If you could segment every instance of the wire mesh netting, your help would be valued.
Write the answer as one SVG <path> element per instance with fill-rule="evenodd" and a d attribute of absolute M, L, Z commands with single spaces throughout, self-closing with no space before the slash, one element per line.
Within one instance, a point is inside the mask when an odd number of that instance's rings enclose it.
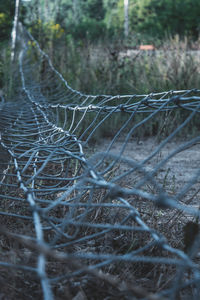
<path fill-rule="evenodd" d="M 200 299 L 199 237 L 199 206 L 198 202 L 200 174 L 199 161 L 199 134 L 200 90 L 192 90 L 170 91 L 145 95 L 86 95 L 71 88 L 63 77 L 54 67 L 49 57 L 39 46 L 36 40 L 29 34 L 28 40 L 19 55 L 19 70 L 15 72 L 14 78 L 15 92 L 12 101 L 2 101 L 0 105 L 0 154 L 1 244 L 0 265 L 2 269 L 1 279 L 12 300 L 17 296 L 31 299 L 175 299 L 179 296 L 183 299 Z"/>

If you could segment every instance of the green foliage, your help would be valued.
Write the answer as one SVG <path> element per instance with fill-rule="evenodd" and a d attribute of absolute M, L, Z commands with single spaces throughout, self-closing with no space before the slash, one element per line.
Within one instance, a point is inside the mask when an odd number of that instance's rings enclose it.
<path fill-rule="evenodd" d="M 92 41 L 95 41 L 100 38 L 105 34 L 106 28 L 103 22 L 102 21 L 98 21 L 95 19 L 89 18 L 85 18 L 78 24 L 74 26 L 73 27 L 70 33 L 72 34 L 75 39 L 86 39 L 86 38 Z"/>
<path fill-rule="evenodd" d="M 9 47 L 4 44 L 4 48 L 3 46 L 0 52 L 0 91 L 1 89 L 4 91 L 4 95 L 8 96 L 9 92 L 10 76 L 10 55 L 11 55 Z"/>
<path fill-rule="evenodd" d="M 119 12 L 118 5 L 118 0 L 104 0 L 104 7 L 106 12 L 105 15 L 105 19 L 104 21 L 108 30 L 113 33 L 119 33 L 119 32 L 122 27 L 121 25 L 122 25 L 119 21 L 121 13 Z"/>
<path fill-rule="evenodd" d="M 15 2 L 11 0 L 7 0 L 9 1 L 1 1 L 0 4 L 0 42 L 2 43 L 9 39 L 10 33 L 12 28 L 12 24 L 14 12 Z"/>
<path fill-rule="evenodd" d="M 26 22 L 33 25 L 39 18 L 44 24 L 51 21 L 56 24 L 60 24 L 67 34 L 72 34 L 75 39 L 87 38 L 91 40 L 102 38 L 106 35 L 115 36 L 123 36 L 124 30 L 124 0 L 59 0 L 55 1 L 51 0 L 32 0 L 31 2 L 23 5 L 27 7 Z M 136 0 L 129 0 L 129 20 L 130 36 L 136 37 L 138 34 L 142 35 L 142 40 L 150 41 L 155 38 L 165 39 L 166 35 L 172 35 L 179 34 L 180 36 L 189 35 L 196 39 L 199 35 L 200 23 L 199 19 L 200 11 L 200 1 L 198 0 Z"/>
<path fill-rule="evenodd" d="M 64 30 L 57 22 L 57 24 L 52 21 L 51 21 L 44 23 L 39 19 L 31 26 L 30 30 L 36 38 L 37 40 L 38 38 L 39 42 L 45 41 L 45 43 L 51 42 L 51 41 L 60 39 L 62 36 L 63 38 Z"/>
<path fill-rule="evenodd" d="M 30 26 L 34 27 L 38 20 L 45 24 L 51 22 L 58 24 L 65 30 L 66 34 L 72 34 L 75 39 L 87 38 L 91 40 L 95 40 L 102 38 L 106 35 L 115 36 L 123 35 L 124 29 L 124 0 L 56 0 L 32 0 L 29 2 L 21 2 L 21 20 Z M 129 20 L 130 36 L 136 37 L 138 34 L 142 35 L 141 40 L 151 41 L 155 37 L 162 39 L 166 37 L 166 34 L 171 35 L 179 34 L 180 36 L 189 35 L 195 38 L 198 38 L 200 27 L 199 14 L 200 16 L 200 0 L 195 0 L 129 0 Z M 0 35 L 1 41 L 9 38 L 14 12 L 15 0 L 0 1 Z"/>
<path fill-rule="evenodd" d="M 9 30 L 11 26 L 11 23 L 7 14 L 3 13 L 0 13 L 0 28 L 1 36 L 1 40 L 7 39 L 9 34 Z"/>
<path fill-rule="evenodd" d="M 103 5 L 103 0 L 87 0 L 86 3 L 85 12 L 88 17 L 95 20 L 100 21 L 104 19 L 105 15 L 105 9 Z"/>
<path fill-rule="evenodd" d="M 171 35 L 178 34 L 182 36 L 186 34 L 198 38 L 200 22 L 198 17 L 200 13 L 200 2 L 197 0 L 158 0 L 135 0 L 135 7 L 130 13 L 131 24 L 132 29 L 141 32 L 150 34 L 152 36 L 158 36 L 161 38 L 163 38 L 166 32 Z"/>
<path fill-rule="evenodd" d="M 168 35 L 172 35 L 179 34 L 180 36 L 189 35 L 194 38 L 198 38 L 200 27 L 199 14 L 200 16 L 200 1 L 196 0 L 147 0 L 129 0 L 129 20 L 130 34 L 135 36 L 138 32 L 145 37 L 149 36 L 164 39 Z M 104 21 L 108 29 L 113 31 L 116 34 L 122 33 L 124 24 L 124 0 L 111 0 L 113 1 L 104 0 L 104 7 L 106 12 Z"/>

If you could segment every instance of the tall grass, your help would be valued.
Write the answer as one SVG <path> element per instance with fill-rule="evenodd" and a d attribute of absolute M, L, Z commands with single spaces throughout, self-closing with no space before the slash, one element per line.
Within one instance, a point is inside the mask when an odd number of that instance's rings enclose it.
<path fill-rule="evenodd" d="M 200 53 L 193 51 L 194 45 L 186 38 L 183 40 L 176 36 L 167 40 L 153 52 L 148 52 L 128 51 L 120 42 L 111 44 L 105 42 L 94 44 L 88 42 L 76 44 L 73 40 L 68 40 L 68 43 L 57 51 L 57 55 L 53 57 L 54 63 L 62 73 L 72 87 L 85 93 L 94 94 L 148 94 L 152 92 L 198 88 L 200 87 L 200 69 L 199 65 L 200 59 Z M 187 117 L 188 113 L 182 110 L 177 110 L 171 113 L 160 113 L 148 126 L 144 125 L 136 135 L 141 136 L 157 136 L 161 138 L 168 135 Z M 112 136 L 114 131 L 119 130 L 124 122 L 124 117 L 119 114 L 114 114 L 110 120 L 108 125 L 105 121 L 92 138 L 94 142 L 100 138 Z M 182 135 L 189 134 L 193 136 L 197 134 L 200 123 L 198 116 L 193 119 L 192 124 L 187 127 Z M 137 115 L 134 119 L 135 123 L 145 116 Z M 86 118 L 86 127 L 88 126 Z"/>
<path fill-rule="evenodd" d="M 200 59 L 200 53 L 193 51 L 197 46 L 197 42 L 195 43 L 186 38 L 182 40 L 177 36 L 173 38 L 170 38 L 159 44 L 156 51 L 150 52 L 140 52 L 127 49 L 128 45 L 124 45 L 121 40 L 113 42 L 101 41 L 94 43 L 87 41 L 75 41 L 71 38 L 54 45 L 54 49 L 49 50 L 51 58 L 54 64 L 64 76 L 68 82 L 73 88 L 89 94 L 147 94 L 153 92 L 184 89 L 200 88 L 200 69 L 199 65 Z M 175 112 L 166 117 L 168 121 L 169 125 L 165 131 L 163 128 L 163 114 L 154 119 L 150 126 L 144 128 L 143 132 L 139 134 L 145 136 L 170 134 L 179 121 L 185 117 L 185 113 Z M 1 52 L 0 67 L 0 82 L 6 92 L 10 90 L 9 51 L 8 49 Z M 119 129 L 124 120 L 120 114 L 116 114 L 112 118 L 112 129 L 105 123 L 97 135 L 98 137 L 112 135 L 113 128 Z M 193 126 L 188 129 L 193 136 L 199 126 L 199 121 L 195 119 Z M 48 51 L 48 49 L 43 50 Z"/>
<path fill-rule="evenodd" d="M 0 47 L 0 90 L 4 90 L 4 93 L 7 93 L 9 89 L 9 84 L 10 66 L 10 53 L 8 45 L 4 45 Z"/>
<path fill-rule="evenodd" d="M 75 42 L 71 39 L 61 48 L 56 51 L 57 55 L 53 58 L 55 63 L 72 87 L 86 93 L 95 94 L 139 94 L 163 91 L 166 90 L 174 90 L 196 88 L 200 86 L 200 69 L 199 65 L 200 59 L 200 54 L 196 51 L 191 51 L 192 45 L 190 41 L 186 38 L 182 40 L 177 36 L 169 39 L 162 44 L 157 51 L 149 52 L 141 51 L 139 54 L 137 51 L 128 53 L 122 44 L 116 43 L 112 44 L 107 42 L 94 44 L 90 42 L 80 43 Z"/>

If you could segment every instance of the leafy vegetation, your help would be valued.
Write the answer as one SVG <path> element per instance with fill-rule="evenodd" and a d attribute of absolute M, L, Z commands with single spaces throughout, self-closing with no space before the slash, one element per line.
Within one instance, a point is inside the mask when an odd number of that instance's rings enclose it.
<path fill-rule="evenodd" d="M 154 0 L 137 0 L 134 8 L 130 11 L 131 18 L 135 22 L 131 22 L 132 30 L 142 33 L 149 34 L 152 36 L 156 36 L 162 39 L 162 38 L 166 36 L 166 33 L 172 35 L 178 34 L 181 36 L 188 35 L 197 38 L 199 34 L 200 24 L 198 17 L 200 10 L 200 2 L 197 0 L 162 0 L 158 1 Z"/>
<path fill-rule="evenodd" d="M 20 19 L 29 29 L 39 42 L 42 48 L 48 51 L 54 63 L 64 75 L 73 87 L 89 93 L 148 93 L 152 91 L 186 88 L 191 88 L 199 86 L 199 68 L 194 56 L 185 52 L 193 47 L 197 49 L 200 24 L 199 18 L 200 10 L 200 2 L 196 0 L 129 0 L 129 31 L 128 40 L 124 36 L 124 0 L 44 0 L 32 0 L 28 2 L 21 1 L 21 8 Z M 0 55 L 0 83 L 2 87 L 6 77 L 4 62 L 10 50 L 5 51 L 5 45 L 8 44 L 14 13 L 14 0 L 9 0 L 0 4 L 0 33 L 1 45 L 4 49 Z M 158 55 L 151 56 L 145 55 L 124 55 L 127 48 L 138 49 L 139 44 L 151 43 L 158 49 L 165 50 Z M 174 56 L 164 51 L 169 49 L 176 51 Z"/>
<path fill-rule="evenodd" d="M 39 20 L 44 24 L 50 21 L 61 26 L 65 30 L 65 34 L 69 34 L 73 35 L 75 39 L 86 38 L 92 40 L 98 37 L 102 38 L 106 35 L 110 37 L 122 35 L 124 26 L 124 0 L 59 0 L 55 1 L 51 0 L 32 0 L 27 2 L 21 1 L 21 20 L 31 27 Z M 195 39 L 198 38 L 200 27 L 199 15 L 200 13 L 200 2 L 196 0 L 129 0 L 129 37 L 133 38 L 139 34 L 144 41 L 149 35 L 153 41 L 156 37 L 164 40 L 167 34 L 173 36 L 177 34 L 182 36 L 188 35 Z M 9 38 L 9 32 L 11 28 L 14 10 L 14 0 L 9 0 L 0 4 L 0 25 L 1 39 Z"/>
<path fill-rule="evenodd" d="M 14 13 L 14 1 L 1 1 L 0 4 L 0 45 L 1 47 L 3 43 L 9 39 L 10 32 L 12 25 L 12 21 Z"/>

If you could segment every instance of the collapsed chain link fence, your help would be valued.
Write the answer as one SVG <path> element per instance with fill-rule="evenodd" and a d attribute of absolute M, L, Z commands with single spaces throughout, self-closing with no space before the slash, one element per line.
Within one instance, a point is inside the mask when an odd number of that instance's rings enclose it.
<path fill-rule="evenodd" d="M 39 46 L 32 36 L 28 33 L 28 43 L 24 41 L 23 48 L 19 56 L 19 71 L 15 72 L 14 79 L 15 93 L 12 101 L 2 101 L 0 105 L 0 140 L 1 144 L 0 181 L 1 248 L 0 259 L 3 280 L 9 290 L 9 280 L 15 283 L 15 289 L 32 299 L 72 299 L 78 296 L 82 299 L 175 299 L 179 296 L 183 299 L 199 299 L 200 293 L 199 238 L 197 221 L 199 216 L 198 198 L 200 175 L 199 160 L 195 161 L 195 167 L 185 181 L 176 185 L 176 172 L 172 175 L 172 180 L 167 184 L 170 173 L 169 163 L 180 156 L 179 164 L 184 163 L 184 153 L 195 147 L 199 150 L 200 134 L 184 136 L 185 127 L 199 125 L 200 99 L 200 90 L 170 91 L 145 95 L 86 95 L 71 88 L 63 77 L 54 67 L 49 57 Z M 158 117 L 162 126 L 160 133 L 164 127 L 169 129 L 169 133 L 154 140 L 151 150 L 146 151 L 148 138 L 140 138 L 141 134 L 149 129 Z M 184 246 L 183 227 L 190 241 L 189 246 Z M 181 114 L 180 122 L 176 118 L 177 111 Z M 172 149 L 166 150 L 170 143 L 174 143 Z M 187 232 L 187 223 L 191 225 Z M 174 188 L 169 188 L 174 181 Z M 175 117 L 170 119 L 173 112 Z"/>

